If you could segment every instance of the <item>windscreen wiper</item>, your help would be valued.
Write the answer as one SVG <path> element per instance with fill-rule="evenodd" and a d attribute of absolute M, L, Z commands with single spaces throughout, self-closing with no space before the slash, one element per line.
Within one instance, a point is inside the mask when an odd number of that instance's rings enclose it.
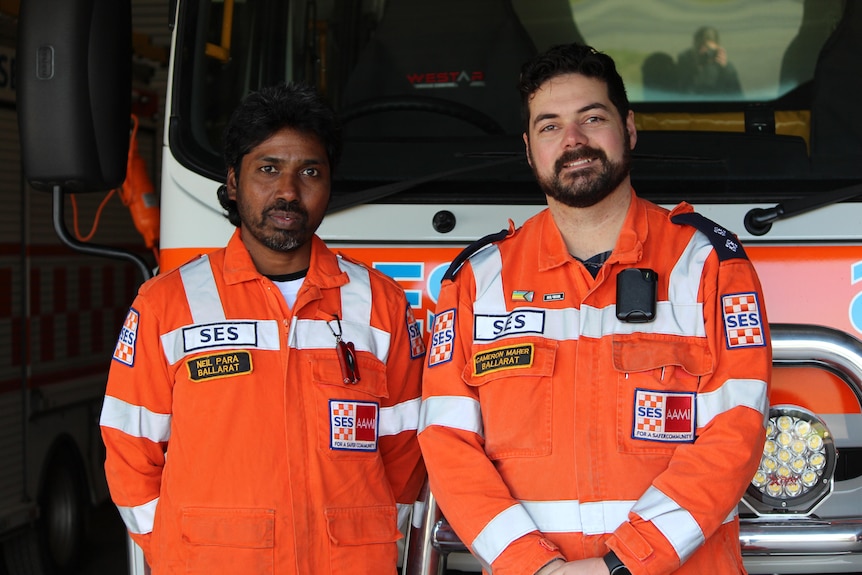
<path fill-rule="evenodd" d="M 475 164 L 446 171 L 438 172 L 412 179 L 376 187 L 332 199 L 327 210 L 327 214 L 332 214 L 359 205 L 365 204 L 391 196 L 429 182 L 453 176 L 502 165 L 525 159 L 524 153 L 503 152 L 499 153 L 474 153 L 461 155 L 465 157 L 494 157 L 498 159 L 480 164 Z"/>
<path fill-rule="evenodd" d="M 835 190 L 822 194 L 810 195 L 806 197 L 777 204 L 770 208 L 754 208 L 747 213 L 744 219 L 745 228 L 751 234 L 757 236 L 763 235 L 770 231 L 773 222 L 779 220 L 788 218 L 842 201 L 851 199 L 862 195 L 862 184 L 857 184 Z"/>

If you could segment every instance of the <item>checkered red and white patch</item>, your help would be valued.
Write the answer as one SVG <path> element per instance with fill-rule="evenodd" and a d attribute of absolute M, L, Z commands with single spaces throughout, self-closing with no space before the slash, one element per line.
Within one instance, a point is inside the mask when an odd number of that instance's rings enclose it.
<path fill-rule="evenodd" d="M 765 345 L 761 313 L 757 293 L 751 293 L 731 294 L 722 296 L 723 315 L 726 334 L 726 342 L 729 349 L 745 347 L 757 347 Z"/>
<path fill-rule="evenodd" d="M 128 366 L 133 366 L 135 353 L 138 326 L 140 319 L 139 313 L 133 308 L 130 308 L 121 330 L 113 355 L 113 359 Z"/>
<path fill-rule="evenodd" d="M 437 314 L 434 319 L 433 329 L 431 337 L 431 345 L 428 357 L 428 366 L 430 367 L 447 362 L 451 360 L 454 346 L 455 336 L 455 309 L 450 309 Z"/>
<path fill-rule="evenodd" d="M 411 358 L 415 359 L 424 355 L 425 351 L 425 344 L 422 335 L 422 329 L 416 320 L 412 309 L 408 306 L 406 312 L 406 320 L 407 330 L 410 338 Z"/>

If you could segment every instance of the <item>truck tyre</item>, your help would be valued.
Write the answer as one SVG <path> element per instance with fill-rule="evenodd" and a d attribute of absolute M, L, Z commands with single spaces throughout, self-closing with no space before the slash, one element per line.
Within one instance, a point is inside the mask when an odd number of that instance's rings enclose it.
<path fill-rule="evenodd" d="M 72 575 L 78 572 L 79 561 L 86 542 L 86 520 L 87 506 L 81 469 L 74 455 L 62 447 L 47 468 L 39 497 L 39 517 L 37 521 L 4 542 L 3 547 L 4 557 L 9 575 Z"/>
<path fill-rule="evenodd" d="M 88 509 L 83 472 L 73 451 L 61 448 L 48 468 L 39 498 L 40 517 L 37 523 L 39 538 L 48 573 L 55 575 L 64 575 L 76 573 L 79 561 L 87 541 L 86 518 Z"/>

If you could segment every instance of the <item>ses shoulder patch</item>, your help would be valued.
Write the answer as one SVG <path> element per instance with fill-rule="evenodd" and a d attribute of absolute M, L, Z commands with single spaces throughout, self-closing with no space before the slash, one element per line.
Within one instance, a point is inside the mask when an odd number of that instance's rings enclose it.
<path fill-rule="evenodd" d="M 428 367 L 432 367 L 450 361 L 452 357 L 455 339 L 455 308 L 435 314 L 431 340 L 431 346 L 428 355 Z"/>
<path fill-rule="evenodd" d="M 698 213 L 694 212 L 678 214 L 672 217 L 671 221 L 676 224 L 692 226 L 704 233 L 712 244 L 718 256 L 720 261 L 723 261 L 736 258 L 748 259 L 747 255 L 741 244 L 735 234 Z"/>
<path fill-rule="evenodd" d="M 422 334 L 422 330 L 415 318 L 412 308 L 408 304 L 406 312 L 406 325 L 410 340 L 410 351 L 411 359 L 415 359 L 424 355 L 425 351 L 425 346 Z"/>
<path fill-rule="evenodd" d="M 766 345 L 763 332 L 763 323 L 757 293 L 752 292 L 723 295 L 721 300 L 727 348 L 731 349 L 749 347 L 761 347 Z"/>
<path fill-rule="evenodd" d="M 139 312 L 133 308 L 130 308 L 119 335 L 112 359 L 129 366 L 133 366 L 135 354 L 137 334 L 140 317 Z"/>

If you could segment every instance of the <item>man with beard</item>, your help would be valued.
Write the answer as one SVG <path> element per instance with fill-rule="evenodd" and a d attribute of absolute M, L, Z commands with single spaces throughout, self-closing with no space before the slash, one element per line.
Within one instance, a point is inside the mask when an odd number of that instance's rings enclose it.
<path fill-rule="evenodd" d="M 630 156 L 638 135 L 622 81 L 611 58 L 583 45 L 556 46 L 524 65 L 520 79 L 527 157 L 549 206 L 522 225 L 478 241 L 455 260 L 442 281 L 425 372 L 419 437 L 433 494 L 453 528 L 490 574 L 593 574 L 744 573 L 738 539 L 737 506 L 758 465 L 764 445 L 771 358 L 761 285 L 737 238 L 684 203 L 670 211 L 637 197 L 629 180 Z"/>
<path fill-rule="evenodd" d="M 425 477 L 416 436 L 424 344 L 403 291 L 387 276 L 331 252 L 315 234 L 329 202 L 331 174 L 339 156 L 339 133 L 334 113 L 310 87 L 283 84 L 249 95 L 234 113 L 224 133 L 227 182 L 217 195 L 237 229 L 227 246 L 145 283 L 130 309 L 113 357 L 101 422 L 107 453 L 106 472 L 112 495 L 133 539 L 142 547 L 153 574 L 320 573 L 396 574 L 398 522 L 406 516 Z"/>

